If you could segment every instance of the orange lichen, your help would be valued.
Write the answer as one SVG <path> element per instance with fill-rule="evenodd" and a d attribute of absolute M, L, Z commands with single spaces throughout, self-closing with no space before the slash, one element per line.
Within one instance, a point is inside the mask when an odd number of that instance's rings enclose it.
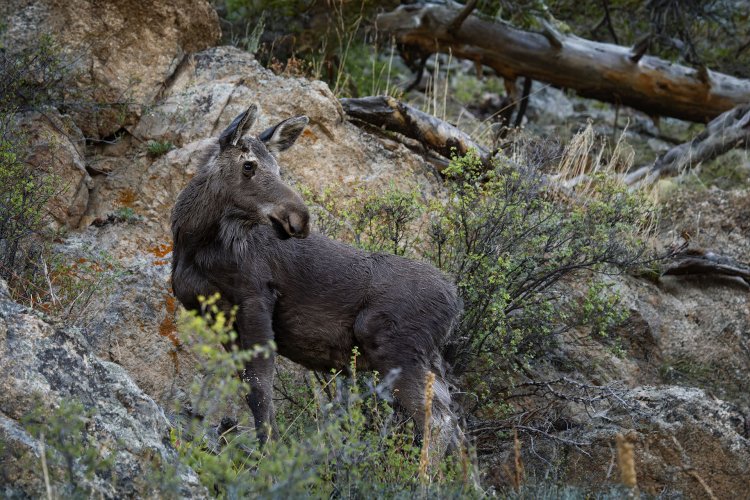
<path fill-rule="evenodd" d="M 159 334 L 169 339 L 175 347 L 179 347 L 180 341 L 177 335 L 177 327 L 174 320 L 174 316 L 176 311 L 176 302 L 174 297 L 168 293 L 164 295 L 166 309 L 166 313 L 164 318 L 159 325 Z"/>
<path fill-rule="evenodd" d="M 149 248 L 147 251 L 151 254 L 160 259 L 162 259 L 172 251 L 172 243 L 162 243 L 164 244 L 159 244 Z"/>
<path fill-rule="evenodd" d="M 177 350 L 170 350 L 169 353 L 168 353 L 173 363 L 175 369 L 175 373 L 179 373 L 180 369 L 179 358 L 177 352 Z"/>
<path fill-rule="evenodd" d="M 118 196 L 116 202 L 120 207 L 132 207 L 136 199 L 136 193 L 132 189 L 126 188 L 121 191 Z"/>
<path fill-rule="evenodd" d="M 303 138 L 304 137 L 311 140 L 313 142 L 317 141 L 317 137 L 315 133 L 308 128 L 305 128 L 302 134 Z"/>

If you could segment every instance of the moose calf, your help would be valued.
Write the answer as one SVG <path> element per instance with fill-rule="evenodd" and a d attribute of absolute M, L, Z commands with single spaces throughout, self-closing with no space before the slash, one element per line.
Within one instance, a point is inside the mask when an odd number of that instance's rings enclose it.
<path fill-rule="evenodd" d="M 253 105 L 238 117 L 221 134 L 203 166 L 179 196 L 172 214 L 173 250 L 172 284 L 175 295 L 187 309 L 199 308 L 198 297 L 219 293 L 225 306 L 237 306 L 236 328 L 238 348 L 247 349 L 274 339 L 279 354 L 312 370 L 345 369 L 355 346 L 362 352 L 358 360 L 362 369 L 376 370 L 384 375 L 399 369 L 394 385 L 394 395 L 421 428 L 424 422 L 424 394 L 426 373 L 435 373 L 432 425 L 442 450 L 460 436 L 451 407 L 441 347 L 456 323 L 461 309 L 454 285 L 431 265 L 388 254 L 366 252 L 310 231 L 310 215 L 301 197 L 281 180 L 276 156 L 295 143 L 309 120 L 304 116 L 289 118 L 255 136 L 246 135 L 257 117 L 258 107 Z M 276 432 L 272 399 L 274 358 L 257 357 L 247 364 L 244 375 L 252 390 L 246 398 L 253 414 L 259 439 L 265 442 L 269 426 Z"/>

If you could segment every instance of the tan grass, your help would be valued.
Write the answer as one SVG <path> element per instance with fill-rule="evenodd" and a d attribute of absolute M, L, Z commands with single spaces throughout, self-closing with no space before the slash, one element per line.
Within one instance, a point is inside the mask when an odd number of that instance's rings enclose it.
<path fill-rule="evenodd" d="M 520 490 L 523 480 L 524 472 L 524 468 L 521 456 L 521 443 L 518 437 L 517 429 L 514 429 L 514 466 L 515 470 L 514 479 L 514 487 L 516 492 L 520 492 Z"/>
<path fill-rule="evenodd" d="M 429 451 L 431 432 L 432 406 L 434 391 L 435 374 L 432 372 L 428 372 L 425 378 L 424 422 L 423 433 L 423 442 L 420 456 L 419 471 L 420 481 L 425 485 L 429 480 L 428 466 L 429 464 Z"/>
<path fill-rule="evenodd" d="M 639 495 L 635 465 L 635 458 L 634 447 L 632 443 L 628 441 L 626 437 L 621 434 L 617 434 L 616 439 L 618 466 L 621 478 L 621 482 L 631 490 L 631 497 L 638 497 Z"/>

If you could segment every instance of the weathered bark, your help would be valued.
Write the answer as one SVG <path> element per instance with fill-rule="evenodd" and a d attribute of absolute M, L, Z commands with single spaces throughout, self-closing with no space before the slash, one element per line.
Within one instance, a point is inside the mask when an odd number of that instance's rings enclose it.
<path fill-rule="evenodd" d="M 672 261 L 663 273 L 665 275 L 721 275 L 741 278 L 746 284 L 750 285 L 750 268 L 746 265 L 739 263 L 730 258 L 716 254 L 712 252 L 698 249 L 686 250 L 673 256 Z"/>
<path fill-rule="evenodd" d="M 663 175 L 674 175 L 682 173 L 701 163 L 717 157 L 732 149 L 747 146 L 750 142 L 750 103 L 736 107 L 722 114 L 707 124 L 705 130 L 689 141 L 672 148 L 657 159 L 653 165 L 641 167 L 627 174 L 624 178 L 625 183 L 629 185 L 640 184 L 650 184 Z"/>
<path fill-rule="evenodd" d="M 382 127 L 416 140 L 448 159 L 454 154 L 463 155 L 470 149 L 475 149 L 484 164 L 489 165 L 491 158 L 490 152 L 485 148 L 474 141 L 471 137 L 454 126 L 444 121 L 388 96 L 372 96 L 361 98 L 345 98 L 339 99 L 344 110 L 350 117 L 377 127 Z"/>
<path fill-rule="evenodd" d="M 350 117 L 367 124 L 401 134 L 418 142 L 448 159 L 455 153 L 463 155 L 470 149 L 476 150 L 484 164 L 489 167 L 493 153 L 477 143 L 467 134 L 450 124 L 388 96 L 373 96 L 361 98 L 340 98 L 343 109 Z M 660 176 L 680 174 L 701 163 L 717 157 L 732 149 L 750 145 L 750 103 L 729 110 L 707 124 L 706 129 L 690 141 L 677 145 L 658 158 L 653 164 L 637 168 L 623 176 L 624 183 L 631 186 L 643 186 L 655 182 Z M 575 178 L 557 182 L 563 187 L 570 188 L 587 179 L 587 174 Z"/>
<path fill-rule="evenodd" d="M 653 115 L 664 115 L 697 122 L 706 122 L 737 105 L 750 102 L 750 82 L 702 68 L 694 69 L 645 55 L 626 47 L 590 41 L 560 33 L 546 23 L 542 33 L 523 31 L 502 23 L 482 19 L 474 15 L 464 18 L 456 30 L 454 22 L 463 11 L 461 5 L 418 4 L 401 6 L 392 12 L 379 15 L 376 23 L 380 30 L 393 33 L 399 43 L 417 46 L 426 53 L 451 52 L 454 57 L 469 59 L 493 68 L 502 77 L 511 80 L 524 76 L 562 87 L 574 89 L 582 96 L 630 106 Z"/>

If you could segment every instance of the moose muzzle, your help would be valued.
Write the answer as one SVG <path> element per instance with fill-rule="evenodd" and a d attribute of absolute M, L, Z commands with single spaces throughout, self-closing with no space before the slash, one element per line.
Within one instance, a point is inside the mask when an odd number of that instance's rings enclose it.
<path fill-rule="evenodd" d="M 288 236 L 298 238 L 304 238 L 308 236 L 310 231 L 310 216 L 307 208 L 302 204 L 283 208 L 275 213 L 270 214 L 270 218 L 279 225 L 281 226 Z"/>

